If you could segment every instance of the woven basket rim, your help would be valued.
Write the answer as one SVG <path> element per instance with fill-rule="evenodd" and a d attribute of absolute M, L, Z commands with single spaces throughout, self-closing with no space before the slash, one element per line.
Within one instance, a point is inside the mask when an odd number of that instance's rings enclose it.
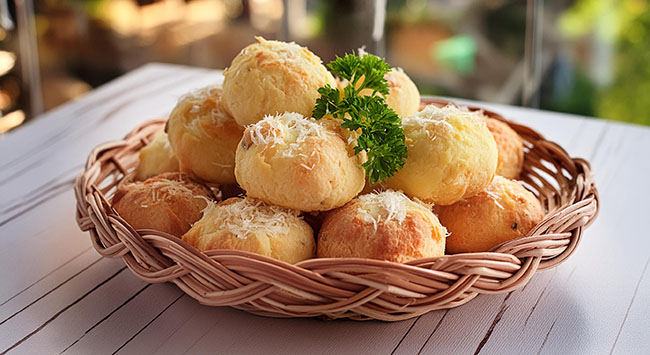
<path fill-rule="evenodd" d="M 99 145 L 90 154 L 84 170 L 75 180 L 75 195 L 77 199 L 77 222 L 82 230 L 90 232 L 94 247 L 102 256 L 121 257 L 134 274 L 148 282 L 174 282 L 188 295 L 207 305 L 227 305 L 261 315 L 279 317 L 314 317 L 395 320 L 407 319 L 437 309 L 456 307 L 470 300 L 480 293 L 502 293 L 523 286 L 537 270 L 552 267 L 562 262 L 575 251 L 584 229 L 594 221 L 599 211 L 598 193 L 593 181 L 589 164 L 586 160 L 570 157 L 563 148 L 527 126 L 515 123 L 492 111 L 470 106 L 469 110 L 481 110 L 485 115 L 506 122 L 528 142 L 526 162 L 531 185 L 539 177 L 542 191 L 538 195 L 548 211 L 542 222 L 527 236 L 499 244 L 488 252 L 455 254 L 416 260 L 404 263 L 358 258 L 315 258 L 292 264 L 253 253 L 233 250 L 213 250 L 203 253 L 175 236 L 149 229 L 135 230 L 113 210 L 105 194 L 122 181 L 137 162 L 137 153 L 167 120 L 157 119 L 140 124 L 123 139 Z M 446 105 L 454 102 L 424 97 L 422 104 Z M 557 188 L 543 178 L 544 169 L 554 177 Z M 555 172 L 541 162 L 554 165 Z M 109 180 L 108 187 L 101 186 Z"/>

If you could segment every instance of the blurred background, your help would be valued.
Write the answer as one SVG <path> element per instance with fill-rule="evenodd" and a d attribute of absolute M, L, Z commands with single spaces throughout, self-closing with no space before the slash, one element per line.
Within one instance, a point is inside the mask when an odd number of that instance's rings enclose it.
<path fill-rule="evenodd" d="M 162 62 L 221 69 L 227 66 L 240 49 L 254 40 L 252 36 L 261 35 L 268 39 L 292 40 L 307 46 L 325 62 L 364 45 L 368 51 L 387 57 L 389 64 L 403 68 L 417 84 L 422 94 L 448 96 L 524 106 L 650 125 L 650 0 L 539 0 L 517 1 L 493 0 L 115 0 L 0 0 L 0 134 L 23 124 L 40 113 L 82 96 L 93 88 L 149 62 Z"/>

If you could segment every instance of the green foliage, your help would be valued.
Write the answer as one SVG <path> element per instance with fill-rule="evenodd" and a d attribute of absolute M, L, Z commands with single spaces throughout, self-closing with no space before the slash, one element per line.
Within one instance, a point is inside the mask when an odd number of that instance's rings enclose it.
<path fill-rule="evenodd" d="M 572 108 L 578 108 L 575 102 L 580 100 L 592 106 L 591 110 L 580 109 L 577 113 L 597 116 L 610 119 L 650 125 L 650 65 L 650 0 L 578 0 L 560 19 L 558 27 L 565 36 L 573 40 L 589 36 L 589 42 L 598 41 L 606 48 L 611 48 L 615 53 L 613 79 L 603 88 L 587 83 L 588 77 L 576 77 L 577 85 L 571 95 L 564 103 L 570 104 Z M 568 110 L 563 106 L 559 106 L 560 110 Z"/>
<path fill-rule="evenodd" d="M 623 25 L 621 33 L 617 43 L 617 53 L 615 59 L 616 66 L 613 83 L 598 95 L 596 110 L 599 116 L 611 119 L 641 124 L 650 125 L 650 6 L 646 5 L 646 7 L 639 11 L 636 16 Z"/>
<path fill-rule="evenodd" d="M 348 54 L 342 58 L 338 58 L 327 65 L 334 74 L 350 82 L 342 94 L 339 89 L 327 85 L 318 90 L 321 96 L 317 100 L 316 105 L 312 114 L 314 118 L 320 119 L 327 115 L 341 120 L 341 126 L 352 131 L 361 131 L 353 151 L 357 154 L 363 151 L 367 153 L 368 159 L 363 165 L 371 183 L 381 181 L 393 175 L 403 167 L 407 154 L 407 150 L 400 119 L 396 113 L 388 107 L 383 96 L 389 93 L 388 83 L 383 76 L 391 70 L 387 63 L 382 59 L 373 55 L 356 56 L 352 54 Z M 362 96 L 361 92 L 367 89 L 373 91 L 370 95 Z"/>

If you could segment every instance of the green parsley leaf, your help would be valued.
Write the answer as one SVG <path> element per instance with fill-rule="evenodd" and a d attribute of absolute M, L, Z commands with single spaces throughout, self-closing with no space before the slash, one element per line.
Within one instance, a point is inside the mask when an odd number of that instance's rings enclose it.
<path fill-rule="evenodd" d="M 371 183 L 376 183 L 394 175 L 397 171 L 403 167 L 407 154 L 407 149 L 400 119 L 396 113 L 388 107 L 383 96 L 388 95 L 389 91 L 388 83 L 384 77 L 391 69 L 384 60 L 376 56 L 367 54 L 362 56 L 347 54 L 342 58 L 338 57 L 327 65 L 334 74 L 348 81 L 349 85 L 344 88 L 342 98 L 340 90 L 327 85 L 317 90 L 321 96 L 317 99 L 312 115 L 316 120 L 328 115 L 341 120 L 341 126 L 352 131 L 361 131 L 353 151 L 357 154 L 363 151 L 367 152 L 368 159 L 363 165 Z M 372 90 L 370 95 L 362 96 L 361 92 L 366 89 Z"/>

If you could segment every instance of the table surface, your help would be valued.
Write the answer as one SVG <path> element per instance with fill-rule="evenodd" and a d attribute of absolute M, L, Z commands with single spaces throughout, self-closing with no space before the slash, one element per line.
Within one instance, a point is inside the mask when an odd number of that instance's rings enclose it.
<path fill-rule="evenodd" d="M 120 259 L 102 259 L 92 247 L 89 235 L 78 230 L 74 217 L 73 179 L 81 170 L 91 149 L 101 142 L 121 138 L 139 122 L 168 114 L 179 97 L 188 90 L 223 80 L 219 71 L 151 63 L 99 88 L 77 101 L 60 107 L 0 138 L 0 352 L 33 354 L 54 353 L 92 354 L 199 353 L 355 353 L 389 354 L 435 353 L 446 354 L 538 353 L 631 354 L 650 353 L 650 232 L 646 226 L 650 196 L 650 128 L 502 105 L 478 104 L 532 127 L 563 146 L 572 156 L 584 157 L 591 162 L 602 205 L 597 221 L 587 230 L 575 254 L 558 267 L 537 273 L 525 287 L 506 294 L 482 295 L 458 308 L 429 313 L 411 320 L 393 323 L 374 321 L 325 321 L 314 319 L 278 319 L 259 317 L 226 307 L 205 307 L 185 295 L 174 284 L 148 284 L 135 277 Z"/>

